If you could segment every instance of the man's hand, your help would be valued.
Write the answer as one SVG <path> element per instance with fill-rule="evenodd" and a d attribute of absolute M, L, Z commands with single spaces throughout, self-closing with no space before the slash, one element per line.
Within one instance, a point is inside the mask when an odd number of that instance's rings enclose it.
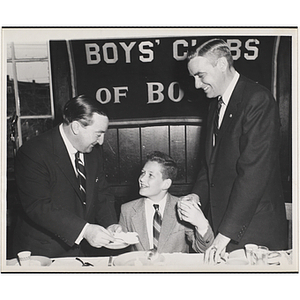
<path fill-rule="evenodd" d="M 83 235 L 83 238 L 85 238 L 91 246 L 98 248 L 108 244 L 109 242 L 113 242 L 115 240 L 112 234 L 102 226 L 93 224 L 88 224 L 88 225 Z"/>
<path fill-rule="evenodd" d="M 122 232 L 122 228 L 121 225 L 117 224 L 113 224 L 109 226 L 108 225 L 107 229 L 111 234 L 118 233 Z"/>
<path fill-rule="evenodd" d="M 180 197 L 179 200 L 179 201 L 183 201 L 181 200 L 186 201 L 186 200 L 188 201 L 192 201 L 196 203 L 197 204 L 199 203 L 201 205 L 199 196 L 197 194 L 191 193 L 193 194 L 189 194 L 185 196 Z"/>
<path fill-rule="evenodd" d="M 205 253 L 204 260 L 206 264 L 215 264 L 220 263 L 221 257 L 224 257 L 226 249 L 226 247 L 230 241 L 230 238 L 227 237 L 219 233 L 216 237 L 212 245 L 207 249 Z"/>

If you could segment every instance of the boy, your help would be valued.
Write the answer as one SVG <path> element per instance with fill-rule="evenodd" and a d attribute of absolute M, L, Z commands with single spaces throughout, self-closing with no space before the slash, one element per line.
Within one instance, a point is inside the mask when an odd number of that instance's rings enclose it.
<path fill-rule="evenodd" d="M 211 244 L 214 238 L 212 230 L 207 220 L 198 206 L 192 202 L 186 201 L 182 201 L 178 202 L 179 198 L 171 195 L 168 191 L 172 183 L 176 178 L 177 174 L 177 166 L 173 159 L 160 151 L 156 151 L 147 156 L 147 160 L 142 170 L 139 178 L 140 194 L 142 198 L 127 203 L 122 205 L 119 224 L 121 225 L 124 232 L 137 232 L 139 237 L 139 243 L 131 246 L 131 251 L 147 251 L 151 249 L 155 249 L 160 253 L 166 253 L 179 252 L 188 253 L 190 244 L 196 252 L 204 252 Z"/>

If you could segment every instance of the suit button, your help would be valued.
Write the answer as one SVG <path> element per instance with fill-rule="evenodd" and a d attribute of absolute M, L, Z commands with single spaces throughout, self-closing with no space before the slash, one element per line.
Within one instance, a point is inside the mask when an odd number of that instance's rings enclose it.
<path fill-rule="evenodd" d="M 213 183 L 211 183 L 211 187 L 214 187 L 216 185 Z"/>

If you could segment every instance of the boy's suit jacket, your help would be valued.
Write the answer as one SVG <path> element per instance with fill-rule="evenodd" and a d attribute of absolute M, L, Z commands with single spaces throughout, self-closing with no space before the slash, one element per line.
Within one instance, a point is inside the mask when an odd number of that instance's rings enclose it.
<path fill-rule="evenodd" d="M 213 233 L 211 227 L 203 237 L 187 223 L 179 220 L 177 213 L 177 209 L 176 205 L 179 198 L 168 194 L 162 222 L 161 230 L 158 245 L 158 252 L 163 253 L 181 252 L 185 253 L 189 252 L 189 245 L 192 245 L 193 249 L 198 252 L 203 252 L 210 246 L 213 241 Z M 140 243 L 132 246 L 132 251 L 148 251 L 150 247 L 146 223 L 145 208 L 145 202 L 144 198 L 141 198 L 122 205 L 120 219 L 119 223 L 125 232 L 137 232 L 139 237 Z"/>
<path fill-rule="evenodd" d="M 16 157 L 15 172 L 21 206 L 23 211 L 22 217 L 18 221 L 14 237 L 14 251 L 31 250 L 33 255 L 44 255 L 49 257 L 70 256 L 79 255 L 80 247 L 74 243 L 87 222 L 94 223 L 106 227 L 117 222 L 114 206 L 114 197 L 108 193 L 103 166 L 103 156 L 101 147 L 95 147 L 91 153 L 84 155 L 87 178 L 86 206 L 81 201 L 78 182 L 68 153 L 57 126 L 51 130 L 26 142 L 19 150 Z"/>
<path fill-rule="evenodd" d="M 207 132 L 205 165 L 200 171 L 193 192 L 199 195 L 202 207 L 208 206 L 208 217 L 216 235 L 219 232 L 232 239 L 227 247 L 228 251 L 244 247 L 248 242 L 267 246 L 273 250 L 285 249 L 287 245 L 287 230 L 285 216 L 285 206 L 282 192 L 279 161 L 280 133 L 280 122 L 277 104 L 269 91 L 258 84 L 241 76 L 232 94 L 219 131 L 215 147 L 212 146 L 213 126 L 217 100 L 211 103 L 208 115 L 208 128 Z"/>

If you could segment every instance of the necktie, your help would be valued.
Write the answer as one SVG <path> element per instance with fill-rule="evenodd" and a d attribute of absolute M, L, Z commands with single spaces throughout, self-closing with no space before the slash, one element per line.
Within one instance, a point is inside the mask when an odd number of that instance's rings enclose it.
<path fill-rule="evenodd" d="M 153 220 L 153 248 L 156 249 L 158 248 L 158 243 L 161 227 L 162 221 L 162 217 L 159 211 L 159 205 L 157 204 L 152 205 L 154 206 L 155 212 Z"/>
<path fill-rule="evenodd" d="M 83 201 L 83 204 L 86 204 L 86 174 L 85 167 L 82 161 L 79 157 L 79 153 L 78 151 L 75 155 L 75 164 L 78 176 L 79 186 Z"/>
<path fill-rule="evenodd" d="M 216 139 L 218 134 L 219 128 L 219 118 L 221 107 L 224 102 L 223 101 L 221 96 L 218 100 L 217 108 L 216 110 L 214 122 L 214 135 L 216 141 Z M 214 145 L 216 144 L 215 142 Z"/>

